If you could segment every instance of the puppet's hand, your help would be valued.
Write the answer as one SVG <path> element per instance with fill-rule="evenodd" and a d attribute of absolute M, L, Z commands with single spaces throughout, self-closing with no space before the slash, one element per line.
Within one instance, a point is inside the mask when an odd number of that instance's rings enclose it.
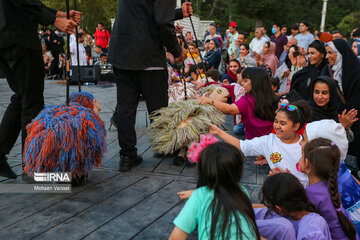
<path fill-rule="evenodd" d="M 177 194 L 179 197 L 179 198 L 183 200 L 183 199 L 187 199 L 190 198 L 191 195 L 194 190 L 189 190 L 185 191 L 182 191 L 177 193 Z"/>

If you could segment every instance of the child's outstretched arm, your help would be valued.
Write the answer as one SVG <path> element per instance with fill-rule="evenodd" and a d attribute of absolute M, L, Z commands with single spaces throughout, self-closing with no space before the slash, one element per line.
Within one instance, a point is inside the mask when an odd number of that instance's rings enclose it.
<path fill-rule="evenodd" d="M 184 240 L 186 239 L 188 234 L 176 226 L 175 226 L 169 238 L 169 240 Z"/>
<path fill-rule="evenodd" d="M 212 124 L 212 125 L 209 126 L 209 133 L 215 135 L 216 135 L 220 138 L 225 142 L 230 144 L 236 147 L 241 151 L 240 144 L 240 140 L 234 137 L 222 130 L 218 127 L 217 126 Z"/>
<path fill-rule="evenodd" d="M 194 190 L 185 190 L 187 191 L 182 191 L 177 193 L 177 194 L 181 200 L 185 199 L 189 199 Z"/>

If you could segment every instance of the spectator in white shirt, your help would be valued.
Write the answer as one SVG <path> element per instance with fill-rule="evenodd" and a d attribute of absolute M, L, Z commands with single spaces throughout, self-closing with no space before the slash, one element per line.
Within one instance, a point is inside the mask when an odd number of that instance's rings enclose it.
<path fill-rule="evenodd" d="M 260 27 L 255 30 L 255 38 L 251 41 L 250 45 L 249 45 L 252 51 L 257 54 L 261 54 L 263 49 L 264 43 L 268 41 L 267 39 L 263 37 L 263 33 Z"/>
<path fill-rule="evenodd" d="M 215 25 L 211 24 L 209 26 L 209 35 L 206 36 L 204 42 L 208 41 L 207 40 L 209 41 L 215 37 L 220 37 L 221 39 L 221 35 L 220 35 L 216 33 L 216 29 Z"/>
<path fill-rule="evenodd" d="M 78 43 L 79 51 L 79 58 L 80 66 L 84 66 L 87 65 L 87 60 L 86 53 L 85 49 L 83 45 L 84 39 L 84 37 L 82 33 L 79 33 L 78 35 L 78 39 L 79 45 Z M 71 61 L 71 65 L 78 65 L 77 56 L 77 50 L 76 41 L 72 42 L 71 41 L 70 47 Z"/>

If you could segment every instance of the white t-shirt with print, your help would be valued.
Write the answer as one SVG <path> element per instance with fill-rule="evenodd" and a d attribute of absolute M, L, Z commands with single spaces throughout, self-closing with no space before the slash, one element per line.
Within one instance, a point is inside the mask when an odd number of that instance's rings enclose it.
<path fill-rule="evenodd" d="M 305 188 L 308 184 L 308 178 L 305 174 L 300 172 L 296 170 L 296 165 L 299 161 L 302 155 L 302 149 L 299 143 L 302 139 L 301 135 L 298 142 L 291 144 L 287 144 L 282 142 L 275 134 L 271 133 L 271 134 L 260 137 L 254 138 L 250 140 L 240 140 L 240 147 L 245 156 L 255 156 L 264 155 L 271 169 L 277 167 L 278 167 L 284 170 L 287 168 L 292 174 L 298 178 Z"/>

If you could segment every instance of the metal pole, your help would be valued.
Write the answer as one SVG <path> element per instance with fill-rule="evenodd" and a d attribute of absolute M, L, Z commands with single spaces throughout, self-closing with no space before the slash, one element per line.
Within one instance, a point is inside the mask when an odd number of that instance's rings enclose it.
<path fill-rule="evenodd" d="M 80 74 L 81 74 L 80 64 L 79 49 L 78 34 L 78 30 L 77 26 L 75 26 L 76 42 L 77 61 L 78 80 L 78 88 L 80 93 L 81 91 L 81 78 Z M 77 8 L 76 0 L 74 0 L 74 9 L 76 12 Z"/>
<path fill-rule="evenodd" d="M 69 106 L 69 93 L 70 75 L 70 34 L 67 34 L 67 46 L 66 63 L 66 105 Z M 69 20 L 70 16 L 70 13 L 69 0 L 66 0 L 66 7 L 67 17 Z"/>
<path fill-rule="evenodd" d="M 324 32 L 325 27 L 325 23 L 327 8 L 327 4 L 328 0 L 323 0 L 323 8 L 321 13 L 322 13 L 321 23 L 320 28 L 320 32 Z"/>

